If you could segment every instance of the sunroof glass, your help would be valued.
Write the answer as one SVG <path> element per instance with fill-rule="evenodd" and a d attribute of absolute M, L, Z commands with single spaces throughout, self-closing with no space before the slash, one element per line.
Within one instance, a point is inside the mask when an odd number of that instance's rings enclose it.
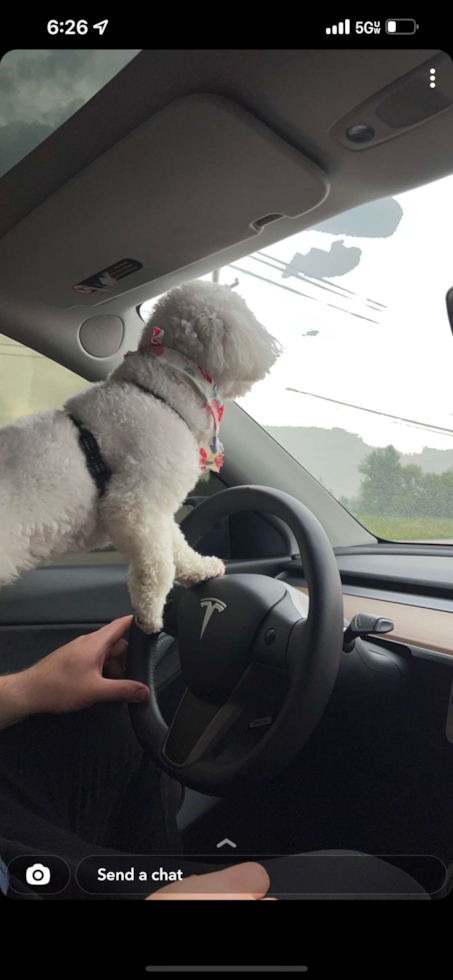
<path fill-rule="evenodd" d="M 127 64 L 138 54 L 140 50 L 13 50 L 4 55 L 0 63 L 0 177 L 8 171 L 75 113 L 101 89 Z"/>

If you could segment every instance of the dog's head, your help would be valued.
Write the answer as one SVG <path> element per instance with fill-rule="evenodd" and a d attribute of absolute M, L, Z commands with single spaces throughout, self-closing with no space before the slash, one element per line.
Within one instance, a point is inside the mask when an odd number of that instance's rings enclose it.
<path fill-rule="evenodd" d="M 245 395 L 255 382 L 264 378 L 281 352 L 280 345 L 256 319 L 243 299 L 229 287 L 207 281 L 195 280 L 173 289 L 157 302 L 142 334 L 141 344 L 150 343 L 153 328 L 157 326 L 164 330 L 164 346 L 177 350 L 193 361 L 213 379 L 223 400 L 233 399 Z"/>

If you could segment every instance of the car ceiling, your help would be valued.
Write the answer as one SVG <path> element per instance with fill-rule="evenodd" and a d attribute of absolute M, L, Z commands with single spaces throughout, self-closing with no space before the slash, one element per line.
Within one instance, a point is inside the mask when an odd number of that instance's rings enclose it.
<path fill-rule="evenodd" d="M 362 201 L 405 189 L 449 172 L 453 134 L 443 119 L 431 120 L 422 129 L 405 135 L 406 147 L 403 151 L 400 140 L 365 154 L 346 154 L 329 134 L 332 125 L 354 107 L 408 72 L 440 53 L 435 51 L 303 51 L 255 51 L 196 50 L 190 51 L 143 51 L 72 117 L 6 175 L 0 183 L 0 236 L 98 157 L 168 104 L 182 97 L 203 92 L 224 96 L 251 112 L 290 144 L 316 162 L 335 180 L 335 210 L 343 210 Z M 427 136 L 431 149 L 427 153 Z"/>
<path fill-rule="evenodd" d="M 365 148 L 348 147 L 332 136 L 332 127 L 356 108 L 401 78 L 401 93 L 411 73 L 425 65 L 440 64 L 444 79 L 444 89 L 453 106 L 453 66 L 449 57 L 435 50 L 369 51 L 154 50 L 141 52 L 85 105 L 0 179 L 0 331 L 46 354 L 90 380 L 102 379 L 135 343 L 142 324 L 136 313 L 137 305 L 177 283 L 201 275 L 350 208 L 442 177 L 453 171 L 453 135 L 451 108 L 403 131 L 393 130 L 391 139 Z M 72 249 L 71 258 L 83 272 L 83 255 L 93 236 L 90 232 L 83 247 L 83 231 L 88 209 L 84 207 L 84 190 L 90 180 L 92 192 L 99 173 L 98 201 L 108 202 L 108 177 L 118 165 L 117 147 L 134 146 L 133 139 L 154 121 L 168 118 L 162 110 L 189 96 L 219 97 L 244 114 L 281 151 L 281 158 L 269 159 L 265 187 L 269 187 L 269 210 L 286 195 L 281 212 L 291 214 L 245 237 L 233 225 L 219 245 L 218 230 L 224 214 L 254 194 L 254 170 L 238 193 L 238 201 L 223 200 L 220 180 L 215 222 L 210 211 L 201 207 L 195 223 L 193 208 L 184 215 L 184 197 L 178 197 L 178 235 L 166 233 L 165 208 L 161 209 L 156 225 L 143 210 L 143 197 L 128 190 L 127 208 L 118 224 L 118 239 L 126 229 L 129 239 L 145 234 L 167 261 L 153 276 L 152 251 L 140 274 L 126 278 L 106 300 L 105 294 L 80 298 L 68 288 L 66 301 L 62 301 L 53 269 L 62 248 Z M 184 173 L 184 140 L 164 142 L 168 132 L 157 127 L 141 145 L 149 151 L 135 163 L 134 173 L 153 178 L 152 157 L 159 155 L 170 171 L 178 165 L 177 181 L 184 183 L 188 205 L 193 194 L 202 195 L 206 174 Z M 90 310 L 95 313 L 120 315 L 124 323 L 123 341 L 111 356 L 97 357 L 87 353 L 79 342 L 79 330 Z M 112 230 L 106 227 L 104 250 L 101 229 L 97 233 L 99 255 L 126 258 L 112 250 Z M 33 293 L 33 272 L 40 260 L 46 287 Z M 305 192 L 310 170 L 326 183 L 323 189 Z M 172 263 L 179 235 L 186 238 L 185 252 Z M 61 214 L 60 248 L 50 214 Z M 64 208 L 71 191 L 80 208 Z M 219 117 L 211 139 L 221 136 L 223 120 Z M 107 267 L 108 259 L 96 268 L 86 266 L 87 276 Z M 192 143 L 207 136 L 193 130 Z M 292 180 L 294 203 L 286 191 Z M 246 150 L 243 170 L 250 159 Z M 299 179 L 294 163 L 300 161 Z"/>

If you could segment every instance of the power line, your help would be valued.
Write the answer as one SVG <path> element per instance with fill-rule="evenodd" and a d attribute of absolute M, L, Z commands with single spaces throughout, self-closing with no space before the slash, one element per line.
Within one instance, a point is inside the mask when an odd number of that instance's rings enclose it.
<path fill-rule="evenodd" d="M 266 255 L 266 252 L 258 252 L 266 259 L 270 259 L 274 262 L 277 262 L 289 269 L 295 269 L 296 271 L 292 273 L 293 279 L 304 279 L 308 282 L 312 282 L 317 286 L 329 281 L 325 279 L 319 279 L 315 276 L 308 276 L 294 265 L 290 262 L 284 262 L 283 259 L 278 259 L 273 255 Z M 339 283 L 330 283 L 334 290 L 339 289 L 351 296 L 359 295 L 351 289 L 347 289 Z M 384 303 L 380 303 L 378 299 L 371 299 L 367 295 L 365 299 L 367 303 L 372 303 L 384 310 L 388 309 Z M 251 255 L 250 258 L 257 259 L 257 255 Z M 328 288 L 326 285 L 324 288 Z"/>
<path fill-rule="evenodd" d="M 321 289 L 332 292 L 336 295 L 341 295 L 335 288 L 323 281 L 315 279 L 315 277 L 309 277 L 302 273 L 289 263 L 284 263 L 280 260 L 274 258 L 270 256 L 266 256 L 265 258 L 260 258 L 256 255 L 254 255 L 249 257 L 249 258 L 266 265 L 280 272 L 282 265 L 288 268 L 293 268 L 297 270 L 291 274 L 292 277 L 312 284 Z M 266 259 L 272 259 L 272 261 L 280 263 L 280 265 L 271 265 L 273 264 Z M 356 294 L 348 290 L 351 296 L 356 296 Z"/>
<path fill-rule="evenodd" d="M 413 425 L 422 429 L 428 429 L 444 433 L 453 434 L 453 429 L 446 428 L 425 423 L 415 420 L 400 417 L 376 410 L 359 406 L 316 394 L 302 391 L 289 387 L 284 390 L 295 392 L 303 395 L 327 401 L 332 403 L 341 405 L 365 412 L 374 414 L 382 417 L 386 417 Z"/>
<path fill-rule="evenodd" d="M 274 281 L 242 268 L 235 265 L 231 265 L 228 267 L 258 279 L 259 280 L 293 293 L 301 297 L 310 299 L 318 303 L 322 301 L 316 297 L 311 296 L 293 288 Z M 355 316 L 373 323 L 377 323 L 379 322 L 360 314 L 346 310 L 333 304 L 325 304 L 346 313 L 351 316 Z"/>
<path fill-rule="evenodd" d="M 252 255 L 250 258 L 268 265 L 280 272 L 283 265 L 286 269 L 292 269 L 296 270 L 290 276 L 310 283 L 321 289 L 327 290 L 341 296 L 343 292 L 352 297 L 358 297 L 357 293 L 344 287 L 340 284 L 335 284 L 331 283 L 327 280 L 312 276 L 308 276 L 291 263 L 288 263 L 260 251 L 260 255 L 264 258 L 258 258 L 258 255 Z M 387 308 L 384 304 L 366 297 L 364 302 L 372 303 L 381 310 Z M 264 259 L 268 259 L 279 264 L 273 267 L 270 262 L 264 262 Z"/>

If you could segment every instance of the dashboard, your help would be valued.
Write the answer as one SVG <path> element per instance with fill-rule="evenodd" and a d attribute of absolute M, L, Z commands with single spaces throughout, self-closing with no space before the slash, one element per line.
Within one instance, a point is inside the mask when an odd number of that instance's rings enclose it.
<path fill-rule="evenodd" d="M 450 658 L 453 667 L 453 552 L 452 548 L 425 550 L 417 546 L 409 552 L 407 545 L 401 554 L 401 546 L 380 546 L 371 551 L 363 549 L 336 549 L 336 555 L 343 586 L 344 616 L 349 622 L 357 612 L 372 613 L 393 620 L 395 627 L 386 640 L 378 640 L 382 645 L 400 644 L 409 648 L 414 656 L 445 661 Z M 295 559 L 279 577 L 308 595 L 300 559 Z"/>
<path fill-rule="evenodd" d="M 375 641 L 388 646 L 392 643 L 407 647 L 414 656 L 453 664 L 453 547 L 438 548 L 379 545 L 372 548 L 335 549 L 343 589 L 345 618 L 349 621 L 358 612 L 370 612 L 393 620 L 396 629 L 386 638 Z M 125 582 L 126 564 L 111 564 L 100 567 L 93 565 L 73 565 L 45 566 L 23 575 L 19 581 L 2 589 L 0 597 L 0 627 L 44 624 L 106 622 L 115 616 L 127 614 L 131 609 Z M 278 578 L 307 594 L 307 585 L 299 556 L 289 557 L 281 554 L 276 556 L 227 560 L 228 571 L 259 573 Z"/>

